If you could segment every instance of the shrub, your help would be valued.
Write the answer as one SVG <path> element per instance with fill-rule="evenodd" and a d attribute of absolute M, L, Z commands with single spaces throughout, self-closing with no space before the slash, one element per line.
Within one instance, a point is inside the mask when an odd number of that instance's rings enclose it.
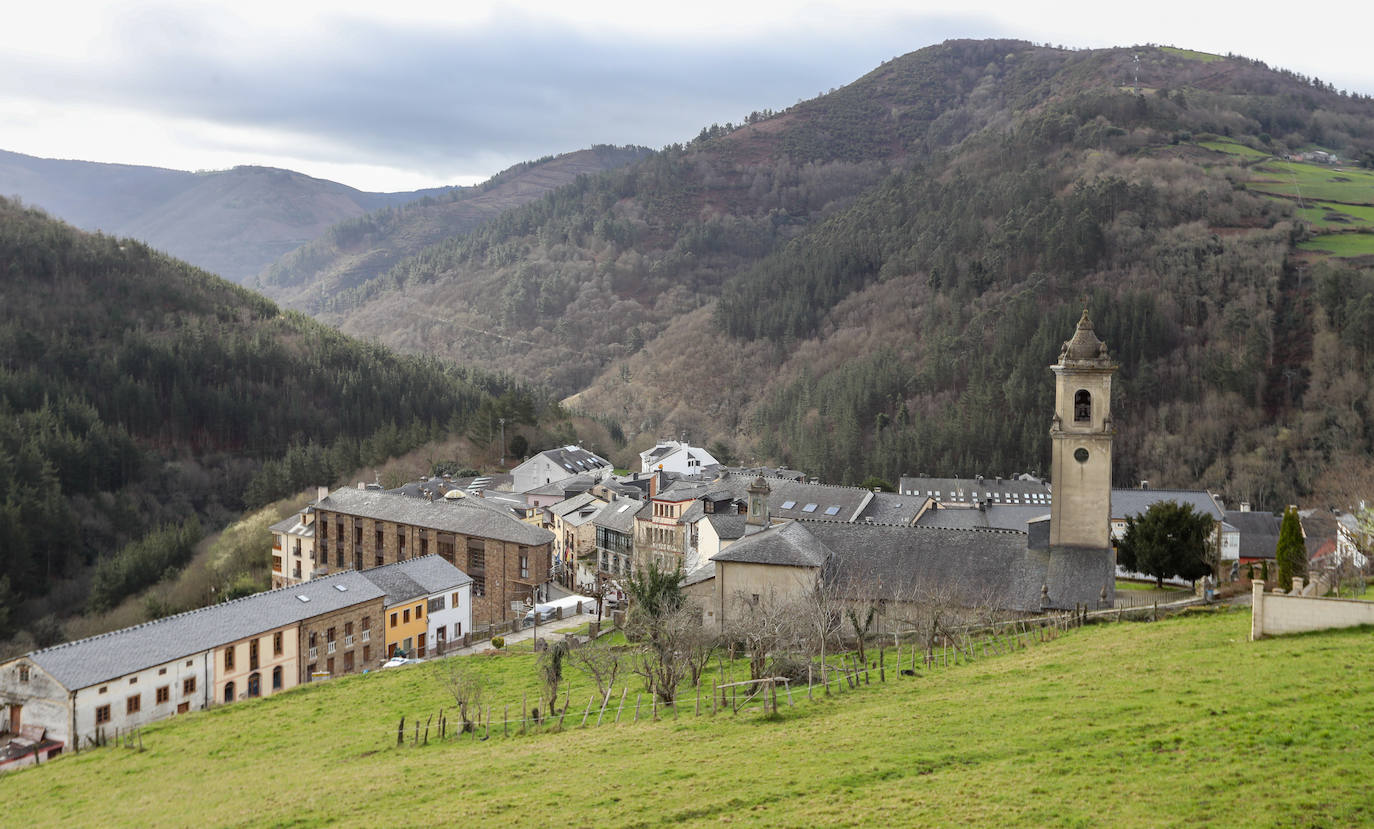
<path fill-rule="evenodd" d="M 500 636 L 496 636 L 491 639 L 491 644 L 493 648 L 499 649 L 503 649 L 505 642 L 504 637 Z"/>

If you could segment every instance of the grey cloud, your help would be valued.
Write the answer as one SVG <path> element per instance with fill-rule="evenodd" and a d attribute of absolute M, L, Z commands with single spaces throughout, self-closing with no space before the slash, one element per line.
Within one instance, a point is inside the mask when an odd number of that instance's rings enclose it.
<path fill-rule="evenodd" d="M 20 64 L 0 55 L 0 90 L 12 97 L 40 96 L 50 101 L 111 104 L 239 127 L 291 132 L 321 142 L 319 147 L 295 147 L 295 154 L 327 161 L 382 164 L 411 169 L 459 169 L 496 157 L 517 161 L 597 143 L 661 145 L 690 139 L 705 124 L 739 119 L 756 109 L 780 108 L 856 78 L 888 58 L 955 35 L 995 36 L 997 27 L 982 21 L 910 17 L 881 21 L 839 36 L 780 27 L 776 37 L 754 41 L 645 39 L 583 33 L 526 20 L 512 20 L 459 34 L 371 25 L 343 19 L 304 35 L 289 48 L 242 55 L 227 53 L 222 35 L 187 11 L 166 10 L 154 26 L 146 15 L 120 35 L 123 59 L 94 71 L 57 65 Z"/>

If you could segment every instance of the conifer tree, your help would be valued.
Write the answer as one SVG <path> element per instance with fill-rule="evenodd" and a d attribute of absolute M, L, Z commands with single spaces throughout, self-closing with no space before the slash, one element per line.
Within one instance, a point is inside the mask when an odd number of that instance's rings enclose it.
<path fill-rule="evenodd" d="M 1306 575 L 1307 567 L 1307 556 L 1296 506 L 1290 505 L 1285 511 L 1282 521 L 1276 551 L 1276 560 L 1279 570 L 1278 576 L 1279 588 L 1291 591 L 1294 577 L 1302 577 Z"/>

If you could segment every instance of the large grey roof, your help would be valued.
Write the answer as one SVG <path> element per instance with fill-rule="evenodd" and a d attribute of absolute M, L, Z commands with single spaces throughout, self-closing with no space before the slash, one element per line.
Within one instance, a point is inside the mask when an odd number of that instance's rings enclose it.
<path fill-rule="evenodd" d="M 27 657 L 71 691 L 115 679 L 134 672 L 209 650 L 218 646 L 383 596 L 383 590 L 356 571 L 348 571 L 269 591 L 31 653 Z M 308 603 L 296 597 L 308 596 Z"/>
<path fill-rule="evenodd" d="M 901 477 L 898 489 L 902 495 L 929 497 L 943 503 L 975 503 L 982 501 L 997 504 L 1010 504 L 1049 503 L 1050 488 L 1045 482 L 1035 478 L 1025 479 L 1021 477 L 1003 478 L 975 478 Z"/>
<path fill-rule="evenodd" d="M 1142 489 L 1114 488 L 1111 493 L 1111 517 L 1116 519 L 1142 515 L 1155 503 L 1165 501 L 1172 501 L 1185 505 L 1192 506 L 1195 511 L 1209 515 L 1217 522 L 1224 520 L 1223 513 L 1215 498 L 1209 492 L 1196 490 Z"/>
<path fill-rule="evenodd" d="M 809 525 L 801 522 L 790 522 L 746 537 L 736 542 L 713 557 L 716 562 L 748 563 L 817 568 L 824 566 L 828 558 L 828 551 L 808 529 Z"/>
<path fill-rule="evenodd" d="M 455 589 L 471 582 L 471 577 L 439 556 L 432 554 L 361 571 L 363 576 L 385 592 L 385 605 L 389 607 L 397 603 Z"/>
<path fill-rule="evenodd" d="M 1026 533 L 997 530 L 966 530 L 871 524 L 841 525 L 804 521 L 805 528 L 834 554 L 833 568 L 827 576 L 845 596 L 848 590 L 861 590 L 863 595 L 890 599 L 915 598 L 914 594 L 926 591 L 943 591 L 957 604 L 969 606 L 985 605 L 1028 611 L 1040 611 L 1040 592 L 1046 576 L 1037 558 L 1028 550 Z"/>
<path fill-rule="evenodd" d="M 445 498 L 434 501 L 379 491 L 344 488 L 335 491 L 319 502 L 318 508 L 376 520 L 392 521 L 409 525 L 532 546 L 551 543 L 555 537 L 551 532 L 520 521 L 500 506 L 484 504 L 481 497 L 466 497 L 455 500 Z"/>
<path fill-rule="evenodd" d="M 918 526 L 957 529 L 1003 529 L 1025 532 L 1028 522 L 1049 514 L 1050 504 L 1035 504 L 1027 506 L 993 504 L 980 508 L 963 507 L 927 510 L 917 522 Z"/>
<path fill-rule="evenodd" d="M 643 511 L 647 517 L 652 505 L 648 502 L 643 502 L 630 499 L 620 499 L 601 509 L 593 519 L 594 525 L 625 533 L 632 533 L 634 528 L 634 518 Z"/>
<path fill-rule="evenodd" d="M 296 513 L 268 527 L 269 531 L 284 533 L 306 537 L 313 537 L 315 532 L 315 526 L 313 522 L 309 524 L 303 523 L 301 513 Z"/>
<path fill-rule="evenodd" d="M 574 444 L 558 448 L 544 451 L 538 454 L 567 470 L 569 475 L 573 475 L 597 469 L 606 468 L 611 466 L 610 462 L 590 451 Z"/>

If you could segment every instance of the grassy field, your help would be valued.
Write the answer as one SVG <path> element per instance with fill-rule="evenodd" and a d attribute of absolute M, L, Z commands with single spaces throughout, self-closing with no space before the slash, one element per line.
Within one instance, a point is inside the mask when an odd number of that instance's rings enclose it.
<path fill-rule="evenodd" d="M 1361 205 L 1357 206 L 1304 200 L 1305 207 L 1295 209 L 1295 214 L 1315 228 L 1336 230 L 1347 229 L 1374 230 L 1374 207 Z"/>
<path fill-rule="evenodd" d="M 1356 825 L 1374 822 L 1374 792 L 1365 779 L 1374 759 L 1374 641 L 1368 628 L 1248 643 L 1248 612 L 1196 614 L 1154 624 L 1123 624 L 1085 628 L 1017 653 L 846 692 L 785 708 L 775 719 L 753 712 L 630 723 L 525 736 L 394 748 L 397 718 L 437 709 L 444 699 L 426 665 L 329 682 L 271 699 L 242 703 L 145 729 L 143 752 L 111 747 L 0 777 L 0 799 L 26 825 L 429 825 L 453 822 L 480 825 L 638 826 L 712 823 L 810 825 L 931 824 L 1018 825 Z M 495 701 L 535 688 L 530 656 L 469 657 L 490 679 Z M 579 720 L 587 697 L 585 683 L 572 695 Z"/>
<path fill-rule="evenodd" d="M 1173 47 L 1164 46 L 1159 49 L 1164 52 L 1188 59 L 1203 62 L 1213 62 L 1223 60 L 1223 56 L 1215 54 Z"/>
<path fill-rule="evenodd" d="M 1249 186 L 1257 191 L 1292 197 L 1301 196 L 1303 200 L 1330 201 L 1356 205 L 1374 205 L 1374 172 L 1348 168 L 1337 169 L 1323 165 L 1274 160 L 1266 162 L 1253 168 Z"/>
<path fill-rule="evenodd" d="M 1198 146 L 1217 151 L 1246 158 L 1267 158 L 1272 157 L 1272 153 L 1264 152 L 1236 142 L 1227 140 L 1210 140 L 1197 142 Z"/>
<path fill-rule="evenodd" d="M 1299 244 L 1299 248 L 1311 251 L 1325 252 L 1339 258 L 1348 258 L 1374 255 L 1374 234 L 1364 233 L 1355 233 L 1351 234 L 1330 234 L 1320 235 Z"/>

